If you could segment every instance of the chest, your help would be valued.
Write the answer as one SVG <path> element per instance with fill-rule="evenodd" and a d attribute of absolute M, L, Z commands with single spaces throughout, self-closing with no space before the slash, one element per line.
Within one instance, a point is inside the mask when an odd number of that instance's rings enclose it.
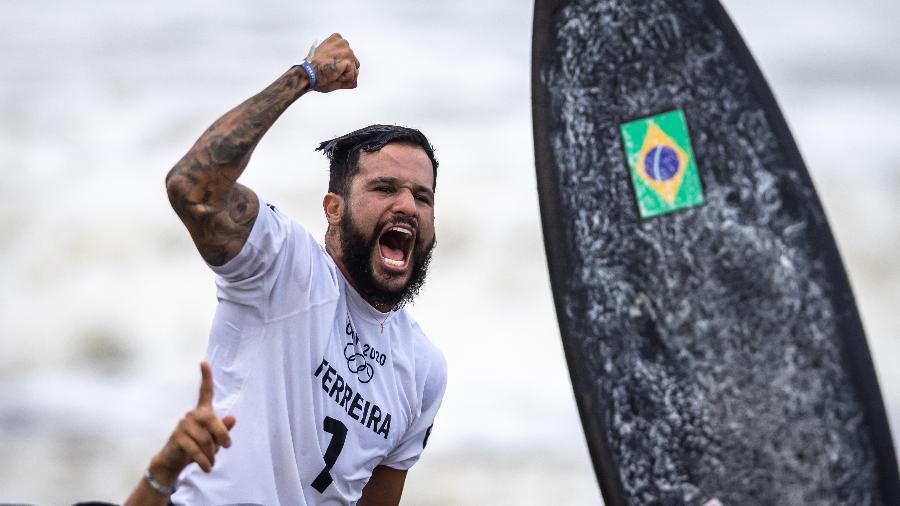
<path fill-rule="evenodd" d="M 317 437 L 327 474 L 338 482 L 342 481 L 353 482 L 355 476 L 367 477 L 397 446 L 415 414 L 415 389 L 409 355 L 396 341 L 395 325 L 385 325 L 382 335 L 380 322 L 355 315 L 340 305 L 327 328 L 320 328 L 322 335 L 321 347 L 311 353 L 310 377 Z M 326 482 L 313 483 L 313 489 Z"/>
<path fill-rule="evenodd" d="M 345 424 L 367 446 L 389 447 L 397 440 L 397 433 L 405 428 L 409 403 L 403 366 L 395 355 L 390 338 L 371 328 L 360 327 L 348 312 L 335 319 L 319 361 L 312 367 L 313 389 L 322 401 L 323 413 Z"/>

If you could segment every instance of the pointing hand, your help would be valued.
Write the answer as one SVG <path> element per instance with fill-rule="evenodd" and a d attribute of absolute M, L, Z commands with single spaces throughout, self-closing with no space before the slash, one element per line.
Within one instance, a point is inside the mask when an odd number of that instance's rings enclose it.
<path fill-rule="evenodd" d="M 229 431 L 234 427 L 236 420 L 234 416 L 229 415 L 219 419 L 212 410 L 213 394 L 213 384 L 211 368 L 207 362 L 200 362 L 202 380 L 197 405 L 180 420 L 164 447 L 151 461 L 150 470 L 155 480 L 166 485 L 173 485 L 181 471 L 192 462 L 196 462 L 204 472 L 210 472 L 215 462 L 215 455 L 220 447 L 230 448 L 231 444 Z"/>

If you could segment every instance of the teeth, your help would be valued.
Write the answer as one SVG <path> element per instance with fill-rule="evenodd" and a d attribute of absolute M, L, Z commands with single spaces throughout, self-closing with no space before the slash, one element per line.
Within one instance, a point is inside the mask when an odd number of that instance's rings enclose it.
<path fill-rule="evenodd" d="M 396 231 L 404 234 L 408 236 L 411 236 L 412 234 L 408 229 L 402 228 L 398 226 L 395 226 L 390 229 L 390 231 Z"/>
<path fill-rule="evenodd" d="M 401 267 L 403 266 L 405 262 L 403 261 L 395 260 L 387 258 L 383 258 L 384 261 L 389 265 L 395 267 Z"/>

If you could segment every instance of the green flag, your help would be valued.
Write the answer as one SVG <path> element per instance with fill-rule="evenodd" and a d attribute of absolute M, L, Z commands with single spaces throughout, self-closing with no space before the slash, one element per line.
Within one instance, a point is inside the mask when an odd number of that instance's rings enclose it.
<path fill-rule="evenodd" d="M 620 126 L 640 216 L 646 218 L 702 204 L 704 200 L 703 192 L 698 173 L 683 112 L 678 110 L 668 112 L 633 121 Z"/>

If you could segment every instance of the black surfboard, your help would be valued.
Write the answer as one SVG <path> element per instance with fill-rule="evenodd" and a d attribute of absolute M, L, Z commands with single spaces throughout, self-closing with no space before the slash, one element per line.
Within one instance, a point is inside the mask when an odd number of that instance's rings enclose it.
<path fill-rule="evenodd" d="M 535 5 L 532 72 L 535 151 L 544 236 L 558 320 L 581 419 L 603 496 L 608 505 L 693 504 L 751 505 L 812 504 L 900 504 L 897 463 L 877 381 L 850 287 L 822 208 L 798 150 L 765 80 L 724 9 L 715 1 L 538 0 Z"/>

